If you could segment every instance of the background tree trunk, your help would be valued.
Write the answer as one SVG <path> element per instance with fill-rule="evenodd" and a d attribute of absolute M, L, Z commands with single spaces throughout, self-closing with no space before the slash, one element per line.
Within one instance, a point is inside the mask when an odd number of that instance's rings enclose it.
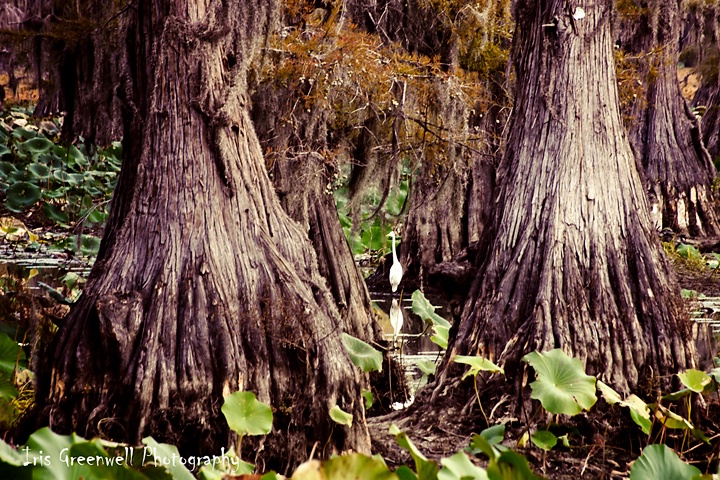
<path fill-rule="evenodd" d="M 677 76 L 677 64 L 682 22 L 681 0 L 653 0 L 639 13 L 634 9 L 620 10 L 620 44 L 626 55 L 637 64 L 641 82 L 645 87 L 629 106 L 628 113 L 631 143 L 642 172 L 645 186 L 650 202 L 652 219 L 657 229 L 670 228 L 676 232 L 698 236 L 713 236 L 720 233 L 712 189 L 716 173 L 709 154 L 703 145 L 698 120 L 687 106 L 681 93 Z"/>
<path fill-rule="evenodd" d="M 684 41 L 682 45 L 682 59 L 687 67 L 694 67 L 701 83 L 691 103 L 695 107 L 704 107 L 708 110 L 703 112 L 701 122 L 703 141 L 716 165 L 720 151 L 720 30 L 720 9 L 716 2 L 689 3 L 687 5 Z"/>
<path fill-rule="evenodd" d="M 305 232 L 282 209 L 266 173 L 261 151 L 248 112 L 246 73 L 250 61 L 270 27 L 276 5 L 263 1 L 151 2 L 117 12 L 113 36 L 121 35 L 117 69 L 124 114 L 124 162 L 103 247 L 81 298 L 62 325 L 50 349 L 48 370 L 39 372 L 38 403 L 54 429 L 135 442 L 150 434 L 189 453 L 217 453 L 231 438 L 220 411 L 223 396 L 238 390 L 249 390 L 275 408 L 274 432 L 265 439 L 243 443 L 246 460 L 262 457 L 266 467 L 284 471 L 307 458 L 316 441 L 323 445 L 322 455 L 349 449 L 370 451 L 360 391 L 361 378 L 342 347 L 340 318 Z M 352 428 L 334 424 L 327 412 L 335 404 L 355 417 Z M 80 76 L 79 100 L 85 90 Z M 108 18 L 92 18 L 102 25 Z"/>
<path fill-rule="evenodd" d="M 293 111 L 298 99 L 290 90 L 273 84 L 271 78 L 268 84 L 260 85 L 253 96 L 253 121 L 264 149 L 269 152 L 267 161 L 270 175 L 283 207 L 287 214 L 301 225 L 310 239 L 317 255 L 320 272 L 327 281 L 336 304 L 341 314 L 345 331 L 368 342 L 382 339 L 382 332 L 372 315 L 372 307 L 368 289 L 356 264 L 339 220 L 332 191 L 337 166 L 332 159 L 324 157 L 322 153 L 329 152 L 327 125 L 330 121 L 330 112 L 319 106 L 306 111 Z M 283 119 L 293 117 L 295 122 L 288 122 Z"/>
<path fill-rule="evenodd" d="M 692 363 L 693 350 L 685 340 L 685 329 L 678 291 L 653 228 L 634 159 L 620 120 L 610 25 L 612 2 L 521 1 L 515 6 L 516 29 L 513 48 L 517 77 L 515 104 L 506 152 L 499 168 L 497 208 L 479 274 L 475 280 L 456 335 L 441 368 L 436 396 L 443 390 L 443 384 L 461 372 L 451 367 L 455 354 L 482 355 L 502 364 L 517 393 L 523 382 L 521 357 L 530 351 L 560 348 L 583 361 L 589 373 L 597 375 L 619 391 L 627 392 L 655 376 L 672 374 Z"/>

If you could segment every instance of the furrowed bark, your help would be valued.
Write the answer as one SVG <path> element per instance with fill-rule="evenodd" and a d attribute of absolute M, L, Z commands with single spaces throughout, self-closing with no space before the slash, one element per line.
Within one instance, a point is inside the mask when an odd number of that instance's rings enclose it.
<path fill-rule="evenodd" d="M 360 391 L 361 376 L 351 363 L 340 340 L 341 320 L 305 231 L 284 213 L 265 170 L 261 149 L 248 113 L 246 71 L 273 17 L 275 4 L 264 2 L 216 2 L 211 0 L 144 4 L 125 12 L 121 22 L 124 48 L 118 68 L 122 80 L 125 160 L 102 250 L 81 299 L 63 323 L 49 352 L 50 366 L 39 374 L 38 397 L 41 409 L 55 430 L 91 436 L 97 434 L 134 443 L 147 435 L 176 445 L 186 453 L 217 453 L 233 439 L 220 412 L 223 396 L 238 390 L 250 390 L 275 410 L 273 433 L 261 439 L 243 442 L 244 458 L 262 461 L 266 467 L 285 471 L 307 458 L 316 441 L 323 445 L 323 456 L 349 449 L 370 451 Z M 335 404 L 355 417 L 352 428 L 336 425 L 327 411 Z"/>
<path fill-rule="evenodd" d="M 713 187 L 716 174 L 715 168 L 701 138 L 699 121 L 687 106 L 681 94 L 677 74 L 677 67 L 681 20 L 681 1 L 650 1 L 644 13 L 636 17 L 625 16 L 620 11 L 620 34 L 622 47 L 628 56 L 638 59 L 640 80 L 646 86 L 643 97 L 635 100 L 627 114 L 630 119 L 630 139 L 639 163 L 651 207 L 651 213 L 656 229 L 669 228 L 676 232 L 696 236 L 717 236 L 720 232 L 714 198 Z"/>
<path fill-rule="evenodd" d="M 487 247 L 460 323 L 440 371 L 435 397 L 441 394 L 447 382 L 463 373 L 450 365 L 456 354 L 483 355 L 501 364 L 518 395 L 523 385 L 522 356 L 531 351 L 560 348 L 583 361 L 587 370 L 623 393 L 659 376 L 672 374 L 693 363 L 693 350 L 689 343 L 677 288 L 652 225 L 640 177 L 620 119 L 610 23 L 612 2 L 607 1 L 571 3 L 566 1 L 518 2 L 515 11 L 517 23 L 513 55 L 517 73 L 516 101 L 506 151 L 498 171 L 499 193 L 491 230 L 485 240 Z"/>

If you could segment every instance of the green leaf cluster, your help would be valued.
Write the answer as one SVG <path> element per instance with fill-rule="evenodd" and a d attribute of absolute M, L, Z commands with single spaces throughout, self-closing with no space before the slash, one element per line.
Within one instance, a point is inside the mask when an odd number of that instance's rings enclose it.
<path fill-rule="evenodd" d="M 41 122 L 42 128 L 30 123 L 28 114 L 18 109 L 8 111 L 4 118 L 0 118 L 0 198 L 4 197 L 3 207 L 13 213 L 35 213 L 48 223 L 68 228 L 79 222 L 104 223 L 108 216 L 107 207 L 120 170 L 122 151 L 119 141 L 103 149 L 91 150 L 81 143 L 71 144 L 62 141 L 58 134 L 60 119 L 50 122 Z M 47 124 L 57 126 L 50 129 Z"/>

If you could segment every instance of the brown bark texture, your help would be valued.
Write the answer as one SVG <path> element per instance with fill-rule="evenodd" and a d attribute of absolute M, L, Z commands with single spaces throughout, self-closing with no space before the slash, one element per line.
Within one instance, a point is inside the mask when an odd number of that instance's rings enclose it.
<path fill-rule="evenodd" d="M 331 120 L 331 113 L 320 105 L 303 112 L 293 111 L 299 100 L 289 89 L 269 83 L 258 87 L 253 96 L 253 121 L 264 149 L 273 153 L 267 159 L 269 172 L 282 206 L 289 216 L 301 225 L 310 239 L 317 255 L 319 271 L 327 281 L 336 304 L 342 317 L 345 331 L 368 342 L 382 339 L 382 333 L 372 314 L 372 307 L 368 290 L 363 278 L 356 264 L 339 220 L 331 188 L 337 171 L 336 161 L 323 155 L 335 145 L 329 145 L 327 127 Z M 294 122 L 283 121 L 290 117 L 295 118 Z"/>
<path fill-rule="evenodd" d="M 116 54 L 123 113 L 125 159 L 101 251 L 81 299 L 63 323 L 48 353 L 49 368 L 39 373 L 38 401 L 52 428 L 137 443 L 146 434 L 179 446 L 181 452 L 213 454 L 233 439 L 220 412 L 223 396 L 238 390 L 250 390 L 275 409 L 273 432 L 264 438 L 243 442 L 244 458 L 283 472 L 307 458 L 316 441 L 323 456 L 349 449 L 370 450 L 360 391 L 361 376 L 351 363 L 340 340 L 341 320 L 305 231 L 284 213 L 265 170 L 261 149 L 249 116 L 246 77 L 249 64 L 271 26 L 276 6 L 272 1 L 147 2 L 121 11 L 113 17 Z M 334 404 L 355 416 L 352 428 L 335 424 L 327 413 Z"/>
<path fill-rule="evenodd" d="M 640 166 L 651 209 L 651 215 L 657 229 L 669 228 L 676 232 L 696 236 L 714 236 L 720 233 L 713 192 L 713 184 L 716 174 L 710 155 L 703 144 L 699 121 L 688 107 L 681 93 L 677 75 L 677 65 L 682 23 L 681 0 L 652 0 L 642 14 L 630 16 L 620 12 L 620 44 L 626 55 L 636 59 L 640 81 L 645 86 L 642 97 L 635 100 L 629 109 L 631 143 Z"/>
<path fill-rule="evenodd" d="M 697 4 L 688 4 L 685 23 L 686 27 L 683 44 L 686 60 L 686 66 L 695 68 L 700 78 L 700 85 L 694 96 L 692 103 L 693 107 L 705 107 L 706 111 L 702 115 L 701 122 L 703 141 L 715 163 L 720 153 L 720 77 L 719 73 L 720 57 L 720 9 L 716 2 L 704 2 Z"/>
<path fill-rule="evenodd" d="M 446 382 L 462 373 L 458 367 L 450 368 L 455 354 L 482 355 L 502 364 L 517 393 L 523 384 L 522 356 L 531 351 L 559 348 L 580 359 L 590 373 L 625 393 L 659 375 L 668 375 L 692 364 L 693 348 L 687 344 L 679 293 L 651 223 L 648 206 L 632 152 L 621 123 L 611 35 L 612 2 L 524 1 L 517 2 L 515 13 L 517 26 L 512 53 L 517 74 L 515 102 L 507 148 L 498 170 L 498 194 L 493 224 L 485 240 L 487 248 L 453 341 L 441 367 L 435 398 L 443 392 Z"/>

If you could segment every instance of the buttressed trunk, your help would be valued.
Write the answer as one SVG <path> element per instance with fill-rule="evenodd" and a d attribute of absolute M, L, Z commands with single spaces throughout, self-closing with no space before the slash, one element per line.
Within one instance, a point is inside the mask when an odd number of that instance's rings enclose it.
<path fill-rule="evenodd" d="M 540 1 L 520 0 L 515 9 L 517 24 L 513 52 L 517 73 L 516 100 L 507 148 L 499 169 L 499 197 L 483 263 L 468 300 L 455 338 L 440 374 L 441 383 L 456 371 L 448 367 L 455 354 L 483 355 L 503 364 L 508 378 L 519 389 L 523 378 L 520 358 L 529 351 L 560 348 L 583 361 L 587 371 L 625 393 L 652 376 L 674 373 L 692 362 L 693 349 L 685 342 L 679 293 L 650 220 L 648 207 L 631 149 L 621 123 L 613 57 L 613 41 L 610 28 L 612 1 Z"/>
<path fill-rule="evenodd" d="M 81 299 L 63 323 L 49 352 L 51 367 L 41 375 L 38 398 L 55 429 L 136 442 L 149 433 L 192 453 L 216 453 L 232 439 L 220 412 L 223 396 L 237 390 L 250 390 L 275 409 L 274 430 L 256 449 L 267 465 L 281 470 L 306 459 L 315 442 L 325 445 L 324 454 L 350 449 L 370 451 L 360 392 L 361 379 L 341 345 L 339 314 L 318 269 L 315 254 L 305 232 L 284 213 L 266 174 L 262 154 L 247 110 L 246 71 L 274 13 L 272 1 L 200 1 L 145 2 L 123 12 L 117 32 L 125 36 L 118 66 L 123 100 L 125 161 L 102 251 Z M 334 424 L 327 412 L 334 404 L 355 416 L 352 428 Z"/>

